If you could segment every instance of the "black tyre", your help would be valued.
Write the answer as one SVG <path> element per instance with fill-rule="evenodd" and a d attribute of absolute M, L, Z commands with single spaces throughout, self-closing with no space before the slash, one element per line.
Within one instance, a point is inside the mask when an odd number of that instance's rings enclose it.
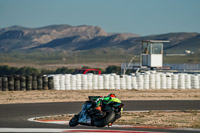
<path fill-rule="evenodd" d="M 69 125 L 70 127 L 74 127 L 78 125 L 78 121 L 79 117 L 78 115 L 74 115 L 74 117 L 69 121 Z"/>
<path fill-rule="evenodd" d="M 97 127 L 103 127 L 107 125 L 108 125 L 108 124 L 113 122 L 115 118 L 115 114 L 113 110 L 109 111 L 111 112 L 106 112 L 106 114 L 102 119 L 94 121 L 94 125 Z"/>

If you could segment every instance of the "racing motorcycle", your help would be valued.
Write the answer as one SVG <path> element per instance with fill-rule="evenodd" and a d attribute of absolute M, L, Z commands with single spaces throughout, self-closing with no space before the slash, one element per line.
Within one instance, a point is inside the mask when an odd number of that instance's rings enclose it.
<path fill-rule="evenodd" d="M 91 126 L 102 127 L 106 126 L 107 125 L 109 126 L 110 122 L 111 124 L 115 121 L 121 117 L 121 111 L 124 105 L 123 103 L 111 102 L 107 103 L 103 101 L 101 103 L 101 108 L 102 112 L 99 111 L 95 109 L 96 105 L 95 101 L 96 99 L 102 97 L 100 96 L 88 96 L 89 100 L 85 102 L 82 108 L 81 112 L 73 116 L 73 118 L 69 121 L 69 125 L 70 127 L 74 127 L 78 125 L 78 124 Z"/>

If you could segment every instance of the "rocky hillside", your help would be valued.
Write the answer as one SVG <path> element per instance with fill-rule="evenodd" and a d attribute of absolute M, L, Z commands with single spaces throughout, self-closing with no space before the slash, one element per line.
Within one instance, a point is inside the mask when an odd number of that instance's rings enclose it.
<path fill-rule="evenodd" d="M 102 28 L 95 26 L 88 26 L 84 25 L 80 26 L 60 25 L 51 25 L 46 27 L 36 28 L 27 28 L 18 26 L 14 26 L 6 28 L 0 29 L 0 51 L 28 51 L 36 50 L 38 51 L 47 49 L 51 49 L 53 51 L 63 50 L 76 51 L 89 50 L 98 48 L 103 49 L 109 50 L 116 49 L 123 49 L 124 51 L 133 52 L 138 55 L 141 47 L 141 40 L 168 40 L 171 42 L 165 44 L 164 47 L 166 53 L 184 53 L 185 50 L 190 50 L 196 52 L 200 52 L 200 33 L 171 33 L 158 35 L 144 36 L 140 36 L 136 34 L 128 33 L 122 33 L 110 34 L 105 32 Z"/>

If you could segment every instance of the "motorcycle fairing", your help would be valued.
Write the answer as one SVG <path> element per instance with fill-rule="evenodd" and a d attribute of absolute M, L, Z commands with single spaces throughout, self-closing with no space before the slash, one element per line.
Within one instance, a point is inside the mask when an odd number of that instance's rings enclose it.
<path fill-rule="evenodd" d="M 87 103 L 84 104 L 82 108 L 82 110 L 79 117 L 78 123 L 84 124 L 91 125 L 91 118 L 92 117 L 88 116 L 87 111 L 92 105 L 92 104 L 87 102 Z"/>

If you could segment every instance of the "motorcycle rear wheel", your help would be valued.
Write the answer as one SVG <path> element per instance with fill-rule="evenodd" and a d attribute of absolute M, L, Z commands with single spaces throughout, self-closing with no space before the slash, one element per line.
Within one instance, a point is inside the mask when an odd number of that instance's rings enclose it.
<path fill-rule="evenodd" d="M 70 127 L 74 127 L 78 125 L 79 116 L 78 115 L 74 115 L 72 119 L 69 121 L 69 125 Z"/>
<path fill-rule="evenodd" d="M 108 125 L 108 124 L 113 122 L 115 118 L 115 113 L 112 109 L 110 112 L 106 112 L 106 114 L 102 119 L 94 120 L 94 125 L 97 127 L 103 127 L 107 125 Z"/>

